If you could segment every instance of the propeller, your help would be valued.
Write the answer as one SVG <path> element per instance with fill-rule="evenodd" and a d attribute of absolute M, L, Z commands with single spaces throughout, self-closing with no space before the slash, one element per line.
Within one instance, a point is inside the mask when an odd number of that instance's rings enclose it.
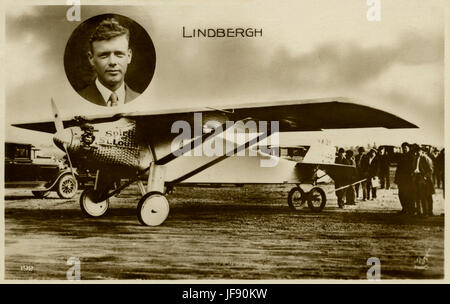
<path fill-rule="evenodd" d="M 61 135 L 63 133 L 64 129 L 63 123 L 61 117 L 60 117 L 58 109 L 55 102 L 53 98 L 51 98 L 51 103 L 55 126 L 57 135 Z"/>
<path fill-rule="evenodd" d="M 59 114 L 59 112 L 55 102 L 53 98 L 51 98 L 51 103 L 55 126 L 56 132 L 53 139 L 56 145 L 64 150 L 67 156 L 71 173 L 74 179 L 75 179 L 74 171 L 71 160 L 68 150 L 68 146 L 72 139 L 72 134 L 70 130 L 64 129 L 63 122 Z"/>

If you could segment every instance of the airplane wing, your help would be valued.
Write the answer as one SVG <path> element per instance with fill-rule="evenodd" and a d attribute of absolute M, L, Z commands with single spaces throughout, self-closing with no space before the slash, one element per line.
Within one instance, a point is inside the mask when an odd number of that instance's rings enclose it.
<path fill-rule="evenodd" d="M 130 118 L 143 123 L 150 124 L 154 127 L 168 125 L 177 120 L 184 120 L 191 121 L 193 113 L 207 114 L 209 118 L 219 117 L 231 121 L 237 121 L 248 118 L 257 121 L 279 121 L 279 132 L 300 131 L 319 131 L 325 129 L 364 128 L 374 127 L 395 128 L 417 128 L 417 126 L 390 113 L 359 104 L 354 100 L 338 97 L 336 98 L 326 98 L 275 102 L 269 103 L 228 106 L 224 109 L 202 108 L 182 110 L 122 113 L 114 115 L 102 115 L 83 117 L 90 123 L 98 123 L 117 120 L 122 117 Z M 50 133 L 56 132 L 53 120 L 41 122 L 12 124 L 17 127 Z M 81 125 L 80 120 L 74 119 L 63 119 L 64 128 Z"/>

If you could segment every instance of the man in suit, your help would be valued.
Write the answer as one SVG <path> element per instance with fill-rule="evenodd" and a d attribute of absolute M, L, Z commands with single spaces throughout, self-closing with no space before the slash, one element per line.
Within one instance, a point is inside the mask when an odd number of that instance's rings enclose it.
<path fill-rule="evenodd" d="M 363 158 L 365 155 L 365 150 L 362 146 L 358 148 L 358 153 L 355 157 L 355 159 L 357 174 L 358 179 L 363 180 L 359 185 L 359 183 L 355 185 L 356 198 L 358 198 L 360 185 L 362 190 L 363 198 L 362 200 L 365 201 L 367 197 L 367 186 L 366 182 L 365 177 L 361 169 L 361 162 Z"/>
<path fill-rule="evenodd" d="M 410 151 L 410 145 L 406 142 L 401 145 L 402 149 L 402 153 L 399 158 L 395 175 L 395 182 L 398 186 L 398 193 L 400 202 L 402 209 L 399 214 L 414 214 L 414 191 L 412 175 L 413 172 L 414 156 L 412 151 Z"/>
<path fill-rule="evenodd" d="M 426 149 L 422 147 L 418 147 L 417 155 L 414 160 L 414 164 L 413 179 L 415 183 L 417 194 L 416 198 L 417 200 L 417 214 L 424 216 L 433 216 L 433 199 L 431 195 L 435 193 L 434 189 L 434 185 L 432 181 L 433 167 L 432 160 L 427 154 Z"/>
<path fill-rule="evenodd" d="M 381 187 L 379 188 L 384 189 L 390 189 L 390 160 L 389 156 L 386 152 L 386 148 L 382 147 L 380 148 L 379 149 L 378 159 L 379 169 L 379 175 Z"/>
<path fill-rule="evenodd" d="M 336 194 L 339 208 L 344 208 L 345 202 L 344 200 L 346 196 L 346 193 L 347 189 L 345 188 L 336 191 Z M 343 148 L 339 148 L 338 151 L 335 161 L 336 164 L 342 164 L 346 165 L 347 163 L 346 159 L 345 158 L 345 151 Z M 335 189 L 338 189 L 344 186 L 345 186 L 345 182 L 346 176 L 341 174 L 340 174 L 338 175 L 337 175 L 334 182 L 335 182 Z"/>
<path fill-rule="evenodd" d="M 129 45 L 129 30 L 119 24 L 117 20 L 113 18 L 109 18 L 102 21 L 97 27 L 89 40 L 90 46 L 90 50 L 88 53 L 88 60 L 96 72 L 97 76 L 94 82 L 79 92 L 80 95 L 91 102 L 101 106 L 115 106 L 122 105 L 129 102 L 140 95 L 131 89 L 124 81 L 128 65 L 131 61 L 132 57 L 132 51 Z"/>
<path fill-rule="evenodd" d="M 355 205 L 355 198 L 356 194 L 354 185 L 351 185 L 355 180 L 355 176 L 356 170 L 355 170 L 354 174 L 347 175 L 345 181 L 346 185 L 350 185 L 346 190 L 346 205 Z M 345 156 L 345 161 L 347 165 L 355 166 L 355 160 L 353 156 L 354 154 L 352 150 L 347 150 Z"/>
<path fill-rule="evenodd" d="M 361 160 L 361 170 L 364 178 L 367 178 L 366 187 L 367 195 L 367 199 L 370 200 L 370 196 L 372 195 L 372 199 L 376 199 L 377 198 L 376 187 L 373 187 L 372 180 L 375 176 L 378 176 L 379 167 L 378 165 L 377 152 L 375 149 L 371 149 Z"/>

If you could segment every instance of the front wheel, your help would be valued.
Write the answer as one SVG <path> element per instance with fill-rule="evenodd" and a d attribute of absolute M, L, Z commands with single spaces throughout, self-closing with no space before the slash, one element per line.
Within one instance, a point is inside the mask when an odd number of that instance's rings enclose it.
<path fill-rule="evenodd" d="M 308 196 L 307 200 L 309 208 L 314 212 L 321 212 L 325 206 L 326 204 L 326 195 L 323 189 L 322 189 L 318 187 L 313 187 L 308 193 L 307 197 Z"/>
<path fill-rule="evenodd" d="M 300 187 L 295 187 L 290 190 L 290 191 L 288 195 L 288 203 L 289 207 L 293 210 L 299 210 L 305 207 L 306 206 L 305 193 Z"/>
<path fill-rule="evenodd" d="M 97 202 L 98 194 L 95 190 L 91 189 L 87 189 L 82 192 L 80 199 L 80 207 L 84 215 L 91 217 L 99 217 L 105 214 L 109 207 L 109 198 L 103 201 Z"/>
<path fill-rule="evenodd" d="M 76 193 L 78 189 L 78 183 L 76 179 L 72 176 L 72 174 L 67 173 L 60 177 L 56 186 L 56 190 L 59 197 L 63 199 L 69 199 L 73 197 Z"/>
<path fill-rule="evenodd" d="M 142 197 L 138 204 L 137 209 L 137 216 L 140 223 L 146 226 L 159 226 L 165 221 L 168 216 L 169 212 L 169 204 L 167 199 L 162 193 L 158 192 L 149 192 Z"/>

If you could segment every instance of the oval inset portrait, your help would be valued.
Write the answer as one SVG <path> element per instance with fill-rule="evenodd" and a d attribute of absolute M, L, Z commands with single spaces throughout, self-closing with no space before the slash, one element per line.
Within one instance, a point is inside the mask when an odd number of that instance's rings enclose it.
<path fill-rule="evenodd" d="M 137 23 L 129 18 L 118 14 L 101 14 L 93 17 L 80 24 L 73 32 L 67 43 L 64 56 L 64 66 L 68 80 L 77 93 L 85 99 L 99 106 L 118 106 L 127 104 L 138 97 L 148 86 L 154 74 L 156 59 L 155 49 L 152 41 L 146 30 Z"/>

